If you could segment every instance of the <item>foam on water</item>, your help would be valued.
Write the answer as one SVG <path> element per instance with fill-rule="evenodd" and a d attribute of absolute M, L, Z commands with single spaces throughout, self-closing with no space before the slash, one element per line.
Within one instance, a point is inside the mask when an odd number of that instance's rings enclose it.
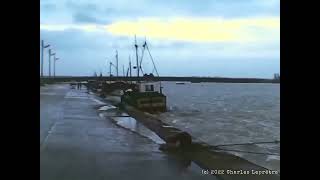
<path fill-rule="evenodd" d="M 219 144 L 242 143 L 268 141 L 280 140 L 280 86 L 277 84 L 237 84 L 215 83 L 203 83 L 203 87 L 198 84 L 190 84 L 186 87 L 170 82 L 163 82 L 163 91 L 167 98 L 167 104 L 169 111 L 158 116 L 164 121 L 190 133 L 195 137 L 200 139 L 205 142 L 212 145 Z M 254 155 L 235 152 L 233 153 L 246 158 L 250 161 L 254 161 L 260 165 L 271 169 L 275 169 L 279 168 L 280 160 L 274 159 L 272 163 L 265 163 L 271 158 L 267 155 Z M 245 150 L 252 151 L 280 153 L 280 143 L 273 145 L 264 145 L 241 147 Z"/>

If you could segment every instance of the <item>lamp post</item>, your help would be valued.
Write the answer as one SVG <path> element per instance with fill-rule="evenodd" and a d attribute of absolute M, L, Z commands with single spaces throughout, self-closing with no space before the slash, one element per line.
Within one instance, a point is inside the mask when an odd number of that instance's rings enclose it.
<path fill-rule="evenodd" d="M 57 60 L 59 60 L 59 58 L 56 58 L 54 54 L 54 79 L 56 75 L 55 71 L 56 67 L 55 69 L 56 66 L 55 65 Z"/>
<path fill-rule="evenodd" d="M 49 49 L 49 78 L 51 78 L 51 56 L 54 56 L 55 54 L 56 53 L 51 53 L 51 49 Z"/>
<path fill-rule="evenodd" d="M 43 62 L 44 54 L 44 49 L 49 47 L 51 45 L 47 44 L 49 45 L 44 45 L 44 40 L 41 40 L 41 77 L 43 77 L 43 68 L 44 60 Z"/>

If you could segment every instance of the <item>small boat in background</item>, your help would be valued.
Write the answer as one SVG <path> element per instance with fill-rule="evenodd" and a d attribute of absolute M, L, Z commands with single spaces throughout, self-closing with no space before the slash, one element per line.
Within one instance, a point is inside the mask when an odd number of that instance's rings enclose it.
<path fill-rule="evenodd" d="M 185 82 L 176 82 L 177 85 L 181 85 L 185 84 Z"/>
<path fill-rule="evenodd" d="M 193 79 L 189 82 L 194 83 L 199 83 L 203 82 L 199 79 L 195 79 L 197 78 Z"/>

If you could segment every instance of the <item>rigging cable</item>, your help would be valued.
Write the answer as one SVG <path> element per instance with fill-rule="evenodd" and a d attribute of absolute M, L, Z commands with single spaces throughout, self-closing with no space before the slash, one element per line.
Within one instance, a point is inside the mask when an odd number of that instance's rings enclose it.
<path fill-rule="evenodd" d="M 155 72 L 156 70 L 157 76 L 159 76 L 158 72 L 156 67 L 152 56 L 150 52 L 147 44 L 146 43 L 146 47 L 149 54 L 154 67 Z"/>
<path fill-rule="evenodd" d="M 139 65 L 141 67 L 139 67 L 141 70 L 143 74 L 142 66 L 141 66 L 144 55 L 145 48 L 146 44 L 146 40 L 145 43 L 143 45 L 142 53 Z"/>

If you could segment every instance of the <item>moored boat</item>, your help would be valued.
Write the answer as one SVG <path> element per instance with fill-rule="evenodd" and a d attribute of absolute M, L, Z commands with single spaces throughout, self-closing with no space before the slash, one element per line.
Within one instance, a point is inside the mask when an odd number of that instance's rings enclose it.
<path fill-rule="evenodd" d="M 150 112 L 162 112 L 166 111 L 166 97 L 162 92 L 162 88 L 161 83 L 160 81 L 156 81 L 154 80 L 154 76 L 151 72 L 148 76 L 148 74 L 144 74 L 143 79 L 143 81 L 137 81 L 134 88 L 125 90 L 123 95 L 121 97 L 121 103 L 124 103 L 134 107 L 140 110 Z M 141 59 L 139 64 L 138 57 L 138 47 L 137 43 L 135 43 L 136 53 L 136 61 L 137 63 L 135 67 L 134 67 L 137 71 L 137 77 L 139 77 L 139 71 L 144 72 L 142 70 L 141 63 L 143 59 L 143 54 L 141 55 Z M 146 50 L 148 51 L 154 67 L 153 67 L 157 75 L 158 76 L 159 76 L 158 72 L 151 55 L 147 44 L 145 40 L 143 47 L 142 54 Z"/>
<path fill-rule="evenodd" d="M 144 82 L 140 82 L 136 84 L 136 88 L 132 90 L 133 89 L 126 90 L 122 96 L 121 97 L 121 102 L 132 106 L 140 110 L 150 112 L 162 112 L 166 111 L 166 97 L 161 91 L 161 87 L 160 82 L 150 81 L 146 81 Z"/>

